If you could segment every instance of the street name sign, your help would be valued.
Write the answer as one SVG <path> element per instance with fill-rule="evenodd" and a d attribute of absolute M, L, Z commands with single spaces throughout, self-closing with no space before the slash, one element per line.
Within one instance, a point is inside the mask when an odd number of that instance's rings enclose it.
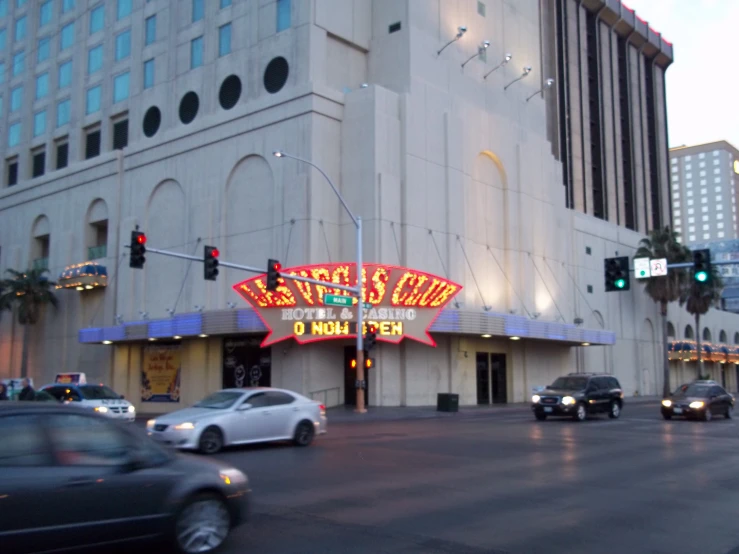
<path fill-rule="evenodd" d="M 353 297 L 340 295 L 326 294 L 324 296 L 324 305 L 343 306 L 352 306 Z"/>

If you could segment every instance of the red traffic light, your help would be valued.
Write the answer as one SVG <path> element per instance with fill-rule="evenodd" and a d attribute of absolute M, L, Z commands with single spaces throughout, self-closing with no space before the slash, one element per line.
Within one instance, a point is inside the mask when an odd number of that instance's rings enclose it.
<path fill-rule="evenodd" d="M 219 257 L 219 250 L 215 248 L 214 248 L 209 253 L 211 257 L 215 258 Z"/>
<path fill-rule="evenodd" d="M 145 244 L 147 239 L 146 240 L 146 235 L 142 234 L 139 234 L 136 239 L 139 244 Z"/>
<path fill-rule="evenodd" d="M 274 271 L 275 271 L 279 272 L 281 269 L 281 263 L 277 262 L 275 263 L 274 263 L 272 267 Z"/>
<path fill-rule="evenodd" d="M 371 333 L 376 333 L 377 329 L 375 325 L 370 325 L 368 328 L 368 332 Z"/>

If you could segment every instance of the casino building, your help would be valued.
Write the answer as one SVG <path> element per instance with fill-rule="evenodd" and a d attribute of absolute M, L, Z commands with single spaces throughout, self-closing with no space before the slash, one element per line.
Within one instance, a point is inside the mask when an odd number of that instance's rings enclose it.
<path fill-rule="evenodd" d="M 0 194 L 0 268 L 47 267 L 58 286 L 59 309 L 48 308 L 30 334 L 29 372 L 39 386 L 59 372 L 85 371 L 88 380 L 108 383 L 147 414 L 180 408 L 221 387 L 267 385 L 289 388 L 333 406 L 355 403 L 354 338 L 358 308 L 379 331 L 367 380 L 368 406 L 429 405 L 443 392 L 459 393 L 461 405 L 526 401 L 531 390 L 566 372 L 599 371 L 616 375 L 628 395 L 659 394 L 662 377 L 662 325 L 657 309 L 633 278 L 628 292 L 604 293 L 603 258 L 631 254 L 649 229 L 671 223 L 664 75 L 673 58 L 671 44 L 618 0 L 514 2 L 502 0 L 119 0 L 108 2 L 0 2 L 0 68 L 0 151 L 4 152 Z M 281 261 L 284 274 L 326 281 L 326 286 L 283 280 L 276 291 L 267 290 L 264 275 L 221 266 L 216 282 L 204 280 L 200 262 L 154 254 L 152 248 L 201 257 L 205 245 L 218 247 L 221 261 L 266 269 L 268 257 Z M 681 307 L 669 306 L 671 344 L 697 335 L 739 339 L 737 315 L 711 310 L 697 330 Z M 0 320 L 0 378 L 19 376 L 24 330 L 7 311 Z M 345 293 L 331 286 L 357 283 L 355 226 L 325 179 L 330 178 L 363 226 L 363 305 L 328 301 Z M 706 364 L 706 372 L 737 390 L 735 345 L 726 343 L 726 355 Z M 136 226 L 148 236 L 145 268 L 129 269 L 127 243 Z M 696 363 L 688 356 L 671 356 L 675 381 L 697 376 Z"/>

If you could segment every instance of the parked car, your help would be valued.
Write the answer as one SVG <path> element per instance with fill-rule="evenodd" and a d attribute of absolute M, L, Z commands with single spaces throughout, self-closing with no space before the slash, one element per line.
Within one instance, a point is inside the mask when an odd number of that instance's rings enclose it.
<path fill-rule="evenodd" d="M 661 413 L 664 419 L 669 420 L 674 416 L 679 416 L 687 418 L 701 419 L 708 422 L 716 415 L 722 415 L 731 420 L 733 416 L 735 398 L 715 381 L 699 380 L 681 386 L 668 398 L 662 400 L 661 407 Z"/>
<path fill-rule="evenodd" d="M 552 385 L 548 386 L 541 392 L 532 396 L 532 409 L 537 420 L 544 420 L 550 416 L 562 416 L 571 417 L 578 421 L 584 421 L 589 414 L 600 413 L 607 413 L 610 418 L 615 419 L 620 416 L 623 406 L 623 392 L 617 379 L 611 375 L 586 373 L 572 373 L 568 375 L 557 378 Z"/>
<path fill-rule="evenodd" d="M 316 434 L 327 433 L 327 419 L 324 405 L 289 390 L 273 388 L 235 388 L 222 390 L 210 395 L 191 407 L 164 415 L 147 421 L 148 434 L 156 440 L 180 449 L 197 450 L 206 454 L 213 454 L 221 450 L 224 446 L 274 441 L 291 440 L 298 446 L 310 446 Z"/>
<path fill-rule="evenodd" d="M 41 390 L 65 404 L 71 404 L 92 410 L 107 417 L 134 422 L 136 417 L 135 407 L 121 395 L 104 385 L 76 384 L 53 384 L 44 386 Z"/>
<path fill-rule="evenodd" d="M 0 515 L 0 543 L 2 552 L 18 554 L 72 550 L 93 546 L 95 552 L 103 552 L 106 545 L 134 541 L 166 542 L 182 553 L 211 552 L 223 544 L 231 529 L 246 520 L 250 493 L 248 478 L 241 471 L 226 464 L 177 453 L 153 443 L 139 428 L 103 417 L 88 409 L 45 402 L 0 402 Z M 151 548 L 151 552 L 161 552 L 161 548 Z"/>

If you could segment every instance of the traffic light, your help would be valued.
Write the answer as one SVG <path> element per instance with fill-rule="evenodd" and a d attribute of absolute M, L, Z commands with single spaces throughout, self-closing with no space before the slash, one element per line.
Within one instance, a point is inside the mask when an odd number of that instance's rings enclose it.
<path fill-rule="evenodd" d="M 367 331 L 366 335 L 364 337 L 364 350 L 369 351 L 376 346 L 376 327 L 373 325 L 369 325 Z"/>
<path fill-rule="evenodd" d="M 608 258 L 604 260 L 605 278 L 605 292 L 618 291 L 625 291 L 630 289 L 629 258 L 625 256 L 622 257 Z"/>
<path fill-rule="evenodd" d="M 219 257 L 219 252 L 217 248 L 212 246 L 204 246 L 204 279 L 207 280 L 215 281 L 219 272 L 218 268 L 219 264 L 218 255 Z"/>
<path fill-rule="evenodd" d="M 700 249 L 692 252 L 693 258 L 693 276 L 695 281 L 703 284 L 707 284 L 711 281 L 712 275 L 710 249 Z"/>
<path fill-rule="evenodd" d="M 146 236 L 143 232 L 137 231 L 131 231 L 130 256 L 129 266 L 132 268 L 143 269 L 146 259 L 145 257 L 146 249 L 145 245 L 146 241 Z"/>
<path fill-rule="evenodd" d="M 266 286 L 267 290 L 271 291 L 275 291 L 278 286 L 278 279 L 280 275 L 281 264 L 276 260 L 270 259 L 268 260 L 267 277 L 267 282 Z"/>

